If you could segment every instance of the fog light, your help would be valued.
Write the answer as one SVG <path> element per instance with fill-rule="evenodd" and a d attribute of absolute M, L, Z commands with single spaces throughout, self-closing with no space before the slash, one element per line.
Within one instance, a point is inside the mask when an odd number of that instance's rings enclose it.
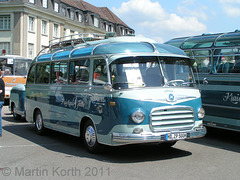
<path fill-rule="evenodd" d="M 143 128 L 135 128 L 133 131 L 134 134 L 139 134 L 143 132 Z"/>

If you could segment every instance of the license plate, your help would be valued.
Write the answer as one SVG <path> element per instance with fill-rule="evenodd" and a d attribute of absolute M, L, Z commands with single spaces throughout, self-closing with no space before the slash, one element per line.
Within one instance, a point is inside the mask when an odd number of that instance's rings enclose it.
<path fill-rule="evenodd" d="M 170 141 L 179 140 L 188 138 L 187 137 L 187 133 L 172 133 L 170 134 L 166 134 L 165 139 L 165 140 Z"/>

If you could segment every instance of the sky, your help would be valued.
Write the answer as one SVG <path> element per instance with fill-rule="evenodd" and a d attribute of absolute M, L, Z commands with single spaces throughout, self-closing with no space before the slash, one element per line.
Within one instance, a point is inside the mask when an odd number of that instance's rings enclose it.
<path fill-rule="evenodd" d="M 137 36 L 150 38 L 161 43 L 165 42 L 173 38 L 197 35 L 213 33 L 232 32 L 240 28 L 240 0 L 84 0 L 87 2 L 97 7 L 107 7 L 112 11 L 124 22 L 130 27 L 135 30 L 135 35 Z"/>

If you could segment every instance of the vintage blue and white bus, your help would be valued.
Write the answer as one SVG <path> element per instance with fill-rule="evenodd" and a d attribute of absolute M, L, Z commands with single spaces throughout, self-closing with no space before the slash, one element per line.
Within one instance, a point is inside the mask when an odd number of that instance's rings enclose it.
<path fill-rule="evenodd" d="M 236 30 L 235 32 L 212 34 L 205 34 L 191 37 L 175 38 L 165 43 L 181 48 L 185 53 L 196 61 L 193 65 L 193 70 L 199 74 L 198 78 L 199 80 L 199 86 L 202 96 L 203 106 L 206 112 L 206 115 L 204 119 L 204 124 L 208 126 L 227 129 L 231 130 L 240 131 L 240 60 L 240 31 Z"/>
<path fill-rule="evenodd" d="M 28 75 L 26 86 L 25 98 L 26 120 L 35 124 L 35 128 L 38 134 L 44 134 L 47 128 L 76 136 L 81 136 L 89 152 L 97 152 L 105 145 L 116 146 L 137 143 L 166 143 L 167 146 L 171 146 L 178 140 L 202 137 L 206 134 L 206 129 L 203 125 L 204 111 L 201 100 L 200 92 L 196 85 L 192 70 L 192 61 L 183 51 L 176 47 L 157 43 L 149 39 L 132 37 L 114 37 L 106 39 L 87 42 L 71 46 L 61 46 L 68 43 L 61 43 L 59 47 L 56 45 L 48 51 L 37 56 L 31 66 Z"/>

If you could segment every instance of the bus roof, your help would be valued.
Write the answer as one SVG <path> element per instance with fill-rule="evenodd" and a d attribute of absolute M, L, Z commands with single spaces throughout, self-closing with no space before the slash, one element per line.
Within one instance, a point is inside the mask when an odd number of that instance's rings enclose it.
<path fill-rule="evenodd" d="M 203 48 L 220 47 L 225 47 L 240 46 L 240 31 L 238 30 L 234 31 L 236 32 L 221 33 L 213 34 L 204 34 L 196 36 L 185 37 L 179 38 L 175 38 L 166 42 L 165 43 L 165 44 L 169 44 L 180 48 L 185 50 L 188 49 L 199 49 Z"/>
<path fill-rule="evenodd" d="M 150 54 L 162 54 L 170 56 L 172 55 L 177 56 L 182 56 L 187 57 L 184 51 L 180 49 L 170 45 L 157 43 L 151 39 L 145 38 L 141 38 L 126 36 L 128 37 L 115 37 L 107 39 L 95 41 L 88 42 L 77 45 L 71 48 L 64 48 L 52 51 L 48 53 L 42 54 L 36 57 L 35 61 L 48 61 L 61 60 L 70 58 L 74 58 L 86 56 L 99 55 L 122 54 L 141 54 L 145 53 Z"/>

